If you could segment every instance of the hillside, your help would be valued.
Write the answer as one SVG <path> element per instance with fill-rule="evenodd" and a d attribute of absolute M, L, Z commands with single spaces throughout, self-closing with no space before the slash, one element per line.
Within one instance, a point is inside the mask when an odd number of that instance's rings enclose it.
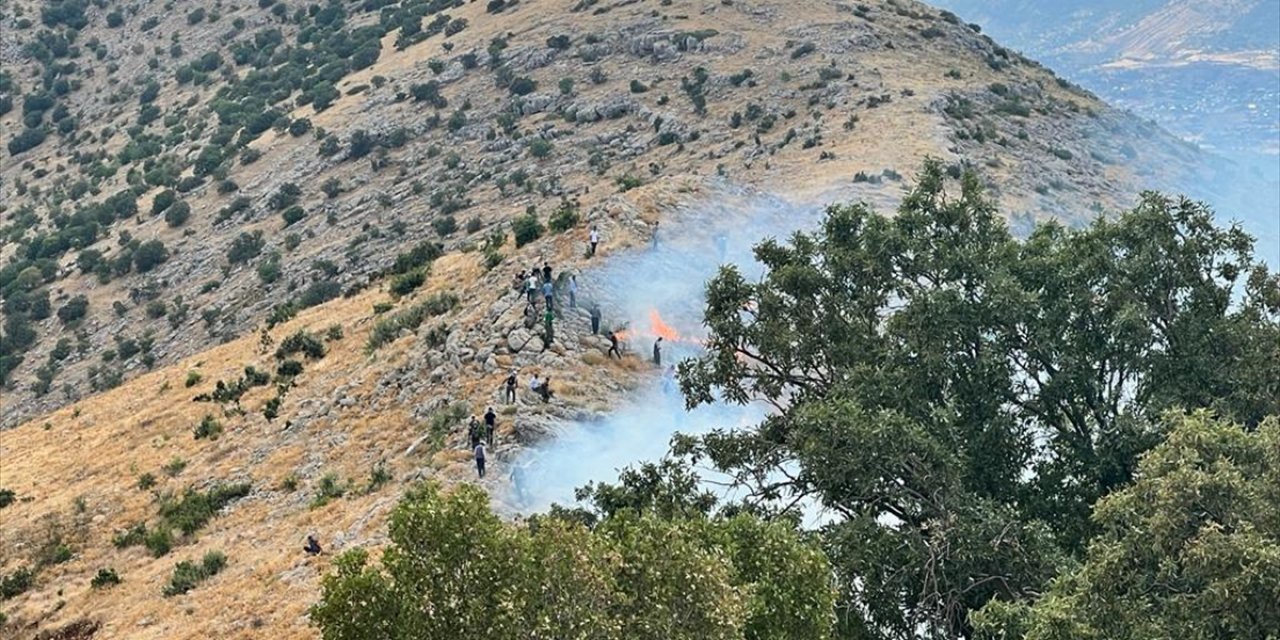
<path fill-rule="evenodd" d="M 99 637 L 315 637 L 304 616 L 328 560 L 303 557 L 300 541 L 315 531 L 329 550 L 381 543 L 386 513 L 405 481 L 472 478 L 460 421 L 496 401 L 505 371 L 555 373 L 559 397 L 546 405 L 529 396 L 500 412 L 495 474 L 484 485 L 500 493 L 504 460 L 563 421 L 601 415 L 649 372 L 638 358 L 607 361 L 581 310 L 561 316 L 552 348 L 523 326 L 521 297 L 508 289 L 514 272 L 545 261 L 583 274 L 583 300 L 605 299 L 609 283 L 591 281 L 590 272 L 648 242 L 652 222 L 681 233 L 681 216 L 711 206 L 727 215 L 756 194 L 782 194 L 808 202 L 848 196 L 889 204 L 926 155 L 979 171 L 1017 230 L 1050 215 L 1072 222 L 1131 202 L 1138 189 L 1166 187 L 1196 170 L 1196 153 L 934 9 L 907 1 L 844 3 L 547 0 L 518 2 L 387 1 L 305 6 L 263 0 L 253 7 L 185 2 L 114 4 L 4 2 L 0 123 L 9 152 L 0 162 L 3 405 L 0 484 L 17 498 L 1 512 L 0 577 L 36 566 L 33 584 L 0 606 L 20 638 L 85 619 L 101 626 Z M 188 595 L 161 596 L 175 563 L 214 550 L 226 553 L 226 569 Z M 587 227 L 595 225 L 604 237 L 598 257 L 585 259 Z M 105 590 L 89 586 L 100 569 L 111 567 L 123 581 Z M 606 306 L 610 327 L 635 318 Z M 205 492 L 180 502 L 185 486 Z"/>

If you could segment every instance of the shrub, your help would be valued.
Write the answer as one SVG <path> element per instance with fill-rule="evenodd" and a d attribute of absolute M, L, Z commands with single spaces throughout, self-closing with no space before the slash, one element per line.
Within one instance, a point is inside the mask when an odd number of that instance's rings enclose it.
<path fill-rule="evenodd" d="M 212 415 L 206 414 L 197 427 L 193 430 L 194 438 L 198 440 L 202 439 L 217 440 L 223 431 L 223 427 Z"/>
<path fill-rule="evenodd" d="M 152 203 L 151 212 L 153 216 L 164 212 L 177 201 L 177 193 L 171 189 L 166 189 L 157 194 L 153 199 Z"/>
<path fill-rule="evenodd" d="M 252 232 L 243 232 L 232 241 L 227 253 L 227 258 L 231 264 L 240 264 L 248 261 L 258 256 L 265 244 L 260 230 Z"/>
<path fill-rule="evenodd" d="M 155 475 L 147 471 L 139 476 L 137 485 L 139 490 L 147 490 L 155 486 L 157 482 Z"/>
<path fill-rule="evenodd" d="M 352 133 L 349 142 L 349 146 L 347 156 L 348 159 L 359 159 L 364 157 L 374 150 L 377 145 L 377 138 L 363 130 L 357 130 Z"/>
<path fill-rule="evenodd" d="M 341 289 L 339 284 L 331 280 L 319 280 L 309 285 L 299 296 L 296 302 L 296 306 L 300 309 L 310 308 L 336 298 L 341 294 Z"/>
<path fill-rule="evenodd" d="M 176 528 L 184 535 L 190 536 L 204 526 L 225 506 L 249 494 L 251 487 L 247 482 L 229 485 L 217 484 L 204 493 L 188 487 L 180 499 L 168 498 L 161 502 L 159 511 L 166 528 Z"/>
<path fill-rule="evenodd" d="M 321 507 L 329 503 L 331 500 L 342 497 L 347 492 L 347 487 L 335 473 L 330 472 L 325 474 L 318 483 L 316 494 L 310 505 L 313 509 Z"/>
<path fill-rule="evenodd" d="M 630 89 L 631 93 L 636 94 L 646 93 L 649 89 L 649 87 L 639 80 L 633 79 L 630 83 Z"/>
<path fill-rule="evenodd" d="M 293 205 L 286 209 L 280 214 L 284 222 L 284 226 L 288 227 L 300 221 L 306 217 L 306 211 L 299 205 Z"/>
<path fill-rule="evenodd" d="M 121 579 L 115 570 L 110 568 L 103 568 L 98 570 L 97 574 L 91 580 L 91 587 L 95 589 L 101 589 L 120 584 Z"/>
<path fill-rule="evenodd" d="M 189 219 L 191 211 L 190 205 L 184 201 L 178 201 L 166 210 L 165 215 L 165 221 L 171 227 L 180 227 Z"/>
<path fill-rule="evenodd" d="M 11 573 L 0 577 L 0 600 L 5 600 L 14 598 L 28 590 L 34 584 L 35 572 L 29 567 L 22 567 L 15 570 Z"/>
<path fill-rule="evenodd" d="M 26 128 L 8 142 L 7 148 L 11 156 L 16 156 L 41 144 L 46 139 L 46 134 L 44 130 L 40 128 Z"/>
<path fill-rule="evenodd" d="M 410 90 L 410 94 L 416 102 L 425 102 L 437 109 L 445 109 L 448 105 L 448 101 L 440 93 L 440 84 L 435 80 L 424 83 L 420 83 L 411 85 Z"/>
<path fill-rule="evenodd" d="M 553 142 L 541 137 L 534 137 L 528 145 L 530 154 L 536 158 L 545 158 L 550 155 L 554 148 Z"/>
<path fill-rule="evenodd" d="M 287 359 L 279 364 L 276 372 L 278 377 L 287 378 L 295 377 L 301 374 L 304 369 L 303 364 L 298 360 Z"/>
<path fill-rule="evenodd" d="M 173 574 L 168 585 L 164 587 L 162 594 L 166 597 L 170 597 L 187 593 L 201 582 L 219 573 L 226 566 L 226 556 L 217 550 L 205 553 L 199 565 L 189 561 L 182 561 L 175 566 Z"/>
<path fill-rule="evenodd" d="M 10 506 L 15 500 L 15 493 L 13 490 L 6 488 L 0 488 L 0 509 Z"/>
<path fill-rule="evenodd" d="M 422 302 L 378 321 L 370 333 L 366 349 L 371 352 L 397 338 L 402 330 L 415 330 L 429 317 L 440 316 L 454 308 L 458 303 L 458 298 L 450 293 L 441 293 L 433 295 Z"/>
<path fill-rule="evenodd" d="M 798 59 L 816 51 L 817 48 L 815 44 L 811 42 L 805 42 L 796 47 L 791 53 L 790 56 L 793 60 Z"/>
<path fill-rule="evenodd" d="M 391 273 L 404 273 L 430 264 L 436 259 L 442 255 L 442 249 L 438 244 L 428 241 L 423 241 L 414 246 L 410 251 L 398 255 L 391 269 Z"/>
<path fill-rule="evenodd" d="M 559 92 L 563 95 L 570 95 L 573 93 L 574 85 L 574 80 L 570 78 L 561 78 L 558 83 Z"/>
<path fill-rule="evenodd" d="M 529 212 L 515 219 L 512 223 L 512 228 L 517 248 L 519 248 L 536 240 L 542 236 L 545 231 L 544 227 L 534 212 Z"/>
<path fill-rule="evenodd" d="M 285 182 L 272 195 L 268 201 L 268 206 L 272 209 L 278 211 L 282 210 L 297 203 L 301 195 L 301 189 L 295 184 L 291 182 Z"/>
<path fill-rule="evenodd" d="M 513 94 L 519 96 L 524 96 L 536 91 L 537 85 L 536 81 L 526 77 L 518 77 L 513 79 L 509 87 L 509 91 Z"/>
<path fill-rule="evenodd" d="M 335 198 L 343 192 L 341 181 L 336 177 L 329 177 L 321 186 L 321 191 L 330 199 Z"/>
<path fill-rule="evenodd" d="M 157 239 L 148 241 L 141 244 L 133 253 L 133 259 L 135 268 L 141 273 L 146 273 L 168 260 L 169 255 L 164 243 Z"/>
<path fill-rule="evenodd" d="M 438 235 L 445 237 L 457 231 L 458 227 L 455 216 L 450 215 L 434 218 L 431 224 Z"/>
<path fill-rule="evenodd" d="M 169 462 L 165 464 L 162 468 L 165 474 L 171 477 L 175 477 L 184 471 L 188 463 L 183 459 L 179 457 L 175 457 Z"/>
<path fill-rule="evenodd" d="M 424 269 L 419 269 L 403 274 L 398 275 L 392 279 L 390 286 L 391 293 L 396 296 L 403 296 L 412 292 L 421 286 L 425 281 L 426 274 Z"/>
<path fill-rule="evenodd" d="M 57 317 L 65 325 L 72 324 L 80 320 L 86 315 L 89 302 L 86 296 L 82 294 L 76 296 L 71 299 L 62 307 L 57 312 Z"/>
<path fill-rule="evenodd" d="M 166 527 L 161 527 L 147 532 L 140 542 L 155 558 L 162 557 L 171 551 L 173 544 L 173 537 L 170 529 Z"/>
<path fill-rule="evenodd" d="M 304 135 L 312 130 L 312 122 L 307 118 L 300 118 L 292 121 L 288 128 L 288 133 L 294 137 L 299 137 Z"/>
<path fill-rule="evenodd" d="M 558 233 L 562 233 L 571 229 L 577 225 L 580 219 L 578 208 L 575 203 L 565 200 L 560 205 L 550 218 L 548 224 L 550 229 Z"/>
<path fill-rule="evenodd" d="M 322 342 L 313 335 L 304 330 L 299 330 L 282 341 L 275 354 L 277 359 L 284 359 L 293 354 L 300 353 L 310 359 L 319 359 L 325 356 L 326 350 Z"/>

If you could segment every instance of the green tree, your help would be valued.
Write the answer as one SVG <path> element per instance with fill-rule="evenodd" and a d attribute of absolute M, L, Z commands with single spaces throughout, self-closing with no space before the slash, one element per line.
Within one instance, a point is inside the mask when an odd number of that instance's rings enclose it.
<path fill-rule="evenodd" d="M 466 637 L 481 632 L 488 638 L 643 639 L 723 639 L 747 637 L 752 638 L 829 638 L 832 597 L 828 565 L 817 546 L 803 542 L 788 525 L 761 522 L 745 515 L 729 520 L 663 518 L 654 513 L 623 509 L 590 528 L 566 518 L 543 516 L 522 525 L 506 524 L 491 512 L 484 492 L 468 485 L 442 496 L 436 487 L 427 485 L 409 491 L 390 519 L 391 544 L 378 567 L 369 566 L 364 550 L 351 551 L 337 560 L 335 573 L 324 578 L 322 599 L 311 612 L 325 639 Z"/>
<path fill-rule="evenodd" d="M 1253 432 L 1200 411 L 1192 416 L 1169 415 L 1173 427 L 1167 440 L 1145 456 L 1139 465 L 1138 480 L 1131 486 L 1106 497 L 1097 504 L 1093 515 L 1101 531 L 1090 544 L 1084 562 L 1055 580 L 1051 589 L 1034 604 L 992 602 L 975 616 L 985 636 L 993 639 L 1062 640 L 1124 638 L 1133 640 L 1243 638 L 1269 638 L 1280 632 L 1280 513 L 1280 421 L 1271 417 Z"/>
<path fill-rule="evenodd" d="M 1173 407 L 1210 407 L 1252 426 L 1280 409 L 1280 284 L 1252 255 L 1251 239 L 1237 229 L 1219 230 L 1203 205 L 1145 194 L 1135 210 L 1076 231 L 1043 224 L 1024 242 L 1013 239 L 973 175 L 962 176 L 959 193 L 950 193 L 942 165 L 929 161 L 895 217 L 876 214 L 863 205 L 832 206 L 817 233 L 797 233 L 786 243 L 767 239 L 754 251 L 766 274 L 754 283 L 726 266 L 707 288 L 707 354 L 680 366 L 681 384 L 689 403 L 765 401 L 776 413 L 755 428 L 678 440 L 676 453 L 707 460 L 745 485 L 745 508 L 765 513 L 787 512 L 797 500 L 818 500 L 838 515 L 821 533 L 841 584 L 841 632 L 856 637 L 886 638 L 970 636 L 968 614 L 992 599 L 1026 599 L 1043 590 L 1062 558 L 1079 553 L 1095 530 L 1088 517 L 1094 501 L 1131 480 L 1138 456 L 1161 440 L 1160 412 Z"/>

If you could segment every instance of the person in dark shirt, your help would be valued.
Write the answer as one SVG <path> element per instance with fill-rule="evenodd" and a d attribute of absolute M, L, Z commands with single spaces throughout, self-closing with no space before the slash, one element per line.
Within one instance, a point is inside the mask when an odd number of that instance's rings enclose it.
<path fill-rule="evenodd" d="M 607 353 L 609 357 L 615 356 L 619 359 L 621 359 L 621 354 L 619 348 L 619 340 L 616 332 L 610 332 L 609 337 L 611 345 Z"/>
<path fill-rule="evenodd" d="M 542 277 L 544 282 L 552 282 L 552 269 L 549 263 L 544 263 L 542 270 Z"/>
<path fill-rule="evenodd" d="M 494 411 L 493 407 L 489 407 L 484 415 L 484 421 L 486 426 L 485 433 L 486 439 L 489 446 L 493 446 L 494 439 L 494 435 L 496 431 L 496 414 Z"/>
<path fill-rule="evenodd" d="M 515 370 L 512 370 L 505 382 L 505 399 L 508 404 L 514 403 L 516 400 L 516 396 L 517 378 Z"/>
<path fill-rule="evenodd" d="M 306 539 L 306 543 L 304 547 L 304 552 L 308 555 L 316 555 L 321 554 L 322 550 L 314 535 L 308 535 Z"/>
<path fill-rule="evenodd" d="M 653 348 L 653 363 L 660 367 L 661 365 L 661 347 L 663 339 L 660 335 L 655 342 Z"/>

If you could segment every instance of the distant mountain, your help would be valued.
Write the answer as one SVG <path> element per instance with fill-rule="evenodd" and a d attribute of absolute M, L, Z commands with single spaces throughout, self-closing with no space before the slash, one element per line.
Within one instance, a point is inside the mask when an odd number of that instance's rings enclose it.
<path fill-rule="evenodd" d="M 1280 119 L 1280 0 L 1222 0 L 1210 2 L 1186 0 L 1068 0 L 1050 3 L 1037 0 L 934 0 L 934 4 L 980 26 L 984 32 L 1036 59 L 1113 104 L 1150 119 L 1175 134 L 1219 155 L 1214 180 L 1182 188 L 1213 203 L 1226 216 L 1239 218 L 1265 243 L 1261 249 L 1275 264 L 1280 258 Z"/>

